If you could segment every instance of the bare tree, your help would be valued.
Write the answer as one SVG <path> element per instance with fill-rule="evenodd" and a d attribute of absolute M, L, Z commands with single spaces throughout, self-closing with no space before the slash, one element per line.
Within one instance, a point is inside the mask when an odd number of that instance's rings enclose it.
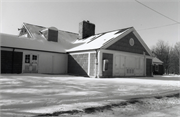
<path fill-rule="evenodd" d="M 179 75 L 180 73 L 180 42 L 177 42 L 174 47 L 173 50 L 174 48 L 174 53 L 177 58 L 179 61 L 178 60 L 176 64 L 177 68 L 178 70 L 179 68 L 178 72 L 179 70 Z"/>
<path fill-rule="evenodd" d="M 170 64 L 171 61 L 170 60 L 171 49 L 172 49 L 169 45 L 169 44 L 164 42 L 163 40 L 159 40 L 156 45 L 152 47 L 152 51 L 155 55 L 155 56 L 161 60 L 162 62 L 163 60 L 163 64 L 165 68 L 165 73 L 168 74 L 169 74 Z"/>

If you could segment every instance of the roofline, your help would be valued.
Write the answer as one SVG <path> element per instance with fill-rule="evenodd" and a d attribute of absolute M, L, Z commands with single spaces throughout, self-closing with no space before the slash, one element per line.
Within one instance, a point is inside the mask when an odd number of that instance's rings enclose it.
<path fill-rule="evenodd" d="M 146 44 L 141 37 L 137 32 L 134 28 L 134 30 L 133 34 L 139 39 L 141 40 L 139 40 L 142 45 L 144 46 L 142 47 L 146 47 L 145 48 L 151 57 L 152 56 L 153 56 L 151 51 L 147 45 Z"/>
<path fill-rule="evenodd" d="M 75 53 L 80 52 L 91 51 L 95 50 L 94 51 L 101 49 L 99 48 L 95 48 L 93 49 L 81 50 L 74 50 L 70 51 L 66 50 L 67 53 Z"/>
<path fill-rule="evenodd" d="M 23 24 L 27 24 L 32 25 L 43 28 L 48 29 L 48 27 L 46 27 L 34 24 L 26 23 L 23 22 Z M 69 33 L 77 34 L 78 36 L 78 33 L 76 33 L 68 31 L 60 30 L 58 28 L 58 31 L 61 31 Z M 27 30 L 27 27 L 26 28 Z"/>
<path fill-rule="evenodd" d="M 110 42 L 107 42 L 100 48 L 104 49 L 108 47 L 119 40 L 120 39 L 127 35 L 128 34 L 133 31 L 134 28 L 132 26 L 131 29 L 130 27 L 128 31 L 128 29 L 126 30 L 125 31 L 123 34 L 121 34 L 114 39 L 109 41 Z"/>
<path fill-rule="evenodd" d="M 129 28 L 124 28 L 113 30 L 100 33 L 94 34 L 96 35 L 106 33 L 117 31 L 124 29 L 130 29 L 135 27 L 127 27 Z"/>
<path fill-rule="evenodd" d="M 128 34 L 132 32 L 133 32 L 133 33 L 138 39 L 142 45 L 146 50 L 151 57 L 152 55 L 152 54 L 150 50 L 146 44 L 145 44 L 143 40 L 137 32 L 134 27 L 131 27 L 131 28 L 121 35 L 120 35 L 113 40 L 112 40 L 106 44 L 101 47 L 102 48 L 106 48 L 113 44 L 114 43 L 121 39 Z"/>
<path fill-rule="evenodd" d="M 62 52 L 48 51 L 43 50 L 33 49 L 21 48 L 15 47 L 1 46 L 0 47 L 3 48 L 8 48 L 17 49 L 24 50 L 37 51 L 42 52 L 55 53 L 63 54 L 67 54 L 67 52 Z"/>
<path fill-rule="evenodd" d="M 23 22 L 23 26 L 25 27 L 31 38 L 35 38 L 33 36 L 29 30 L 26 26 L 26 23 Z"/>

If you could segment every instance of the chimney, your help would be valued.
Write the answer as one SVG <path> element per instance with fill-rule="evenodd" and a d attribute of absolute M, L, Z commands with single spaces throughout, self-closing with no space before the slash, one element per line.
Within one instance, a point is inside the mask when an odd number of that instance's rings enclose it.
<path fill-rule="evenodd" d="M 95 24 L 91 23 L 88 21 L 83 21 L 79 23 L 79 39 L 84 39 L 89 37 L 95 34 Z"/>
<path fill-rule="evenodd" d="M 58 29 L 54 27 L 50 27 L 49 29 L 48 27 L 48 36 L 47 40 L 49 41 L 58 42 Z"/>

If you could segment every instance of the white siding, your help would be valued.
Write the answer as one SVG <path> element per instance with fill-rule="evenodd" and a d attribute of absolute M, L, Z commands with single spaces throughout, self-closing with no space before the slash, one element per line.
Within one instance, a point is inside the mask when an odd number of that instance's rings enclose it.
<path fill-rule="evenodd" d="M 38 73 L 43 73 L 58 74 L 66 74 L 67 72 L 67 54 L 55 53 L 44 52 L 36 51 L 20 50 L 21 49 L 15 51 L 22 51 L 23 53 L 23 64 L 22 71 L 24 71 L 25 62 L 24 64 L 25 59 L 24 58 L 26 54 L 37 55 L 38 55 Z"/>
<path fill-rule="evenodd" d="M 113 54 L 113 76 L 143 76 L 145 71 L 144 65 L 145 67 L 144 55 L 125 52 L 116 51 L 110 50 L 101 50 L 102 52 L 111 53 Z"/>

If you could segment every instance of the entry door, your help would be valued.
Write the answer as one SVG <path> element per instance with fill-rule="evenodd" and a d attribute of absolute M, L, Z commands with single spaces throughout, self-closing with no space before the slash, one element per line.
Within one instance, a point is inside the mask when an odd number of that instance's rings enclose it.
<path fill-rule="evenodd" d="M 25 54 L 24 65 L 24 72 L 27 73 L 37 73 L 38 71 L 38 58 L 39 60 L 38 55 L 32 54 Z"/>

